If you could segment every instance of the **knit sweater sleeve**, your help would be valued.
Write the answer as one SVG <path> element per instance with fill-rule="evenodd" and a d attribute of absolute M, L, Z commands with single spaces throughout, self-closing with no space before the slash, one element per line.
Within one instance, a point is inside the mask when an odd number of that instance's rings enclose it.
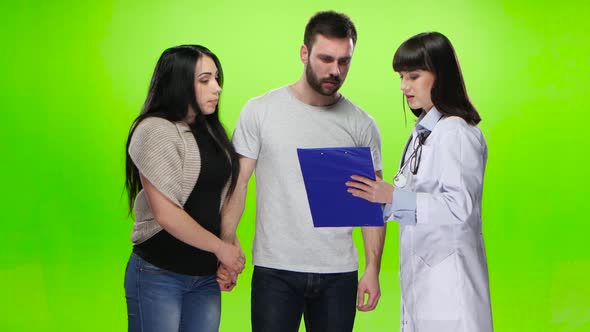
<path fill-rule="evenodd" d="M 186 148 L 178 129 L 175 124 L 165 119 L 154 117 L 142 120 L 137 126 L 131 138 L 128 152 L 133 162 L 143 176 L 148 180 L 165 196 L 178 206 L 182 208 L 183 188 L 183 172 Z"/>

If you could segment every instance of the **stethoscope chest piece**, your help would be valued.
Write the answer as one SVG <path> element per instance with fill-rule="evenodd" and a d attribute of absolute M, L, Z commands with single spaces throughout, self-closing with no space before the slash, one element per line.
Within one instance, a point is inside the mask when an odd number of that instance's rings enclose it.
<path fill-rule="evenodd" d="M 394 186 L 397 187 L 404 188 L 407 183 L 407 178 L 403 173 L 402 175 L 401 172 L 395 176 L 394 179 Z"/>

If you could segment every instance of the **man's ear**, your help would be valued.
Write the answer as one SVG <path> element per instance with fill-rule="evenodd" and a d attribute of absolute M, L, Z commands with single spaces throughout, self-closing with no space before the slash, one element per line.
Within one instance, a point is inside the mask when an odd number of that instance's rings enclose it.
<path fill-rule="evenodd" d="M 307 64 L 308 60 L 309 53 L 306 45 L 302 45 L 300 49 L 300 58 L 303 64 Z"/>

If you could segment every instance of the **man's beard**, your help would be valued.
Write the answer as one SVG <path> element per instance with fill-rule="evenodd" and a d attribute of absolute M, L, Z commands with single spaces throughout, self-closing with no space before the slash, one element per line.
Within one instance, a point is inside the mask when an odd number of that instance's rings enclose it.
<path fill-rule="evenodd" d="M 319 79 L 311 67 L 311 63 L 309 61 L 306 67 L 306 79 L 308 83 L 312 88 L 314 90 L 320 94 L 326 96 L 332 96 L 338 91 L 341 86 L 341 81 L 339 77 L 331 75 L 327 78 Z M 330 82 L 335 84 L 333 88 L 329 89 L 324 89 L 322 85 L 325 82 Z"/>

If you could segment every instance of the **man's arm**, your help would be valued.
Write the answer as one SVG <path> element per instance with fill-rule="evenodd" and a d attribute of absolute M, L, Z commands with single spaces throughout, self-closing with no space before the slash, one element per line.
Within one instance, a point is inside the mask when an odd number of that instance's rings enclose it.
<path fill-rule="evenodd" d="M 358 297 L 357 308 L 361 311 L 371 311 L 376 307 L 380 297 L 379 275 L 386 231 L 386 226 L 381 227 L 362 227 L 362 232 L 365 254 L 365 270 L 358 286 Z M 377 171 L 376 176 L 382 179 L 382 171 Z M 369 296 L 365 302 L 365 294 Z"/>
<path fill-rule="evenodd" d="M 256 165 L 256 160 L 241 156 L 240 159 L 240 169 L 239 174 L 234 191 L 226 200 L 221 212 L 221 238 L 225 241 L 232 243 L 237 240 L 236 233 L 237 227 L 244 210 L 248 184 Z"/>
<path fill-rule="evenodd" d="M 247 191 L 249 181 L 255 168 L 256 160 L 244 157 L 240 157 L 240 170 L 235 189 L 230 196 L 226 199 L 221 212 L 221 240 L 234 244 L 240 247 L 239 241 L 236 235 L 237 228 L 245 207 L 245 202 Z M 235 286 L 237 282 L 237 273 L 231 273 L 225 266 L 220 265 L 217 272 L 217 281 L 222 291 L 231 291 Z"/>

